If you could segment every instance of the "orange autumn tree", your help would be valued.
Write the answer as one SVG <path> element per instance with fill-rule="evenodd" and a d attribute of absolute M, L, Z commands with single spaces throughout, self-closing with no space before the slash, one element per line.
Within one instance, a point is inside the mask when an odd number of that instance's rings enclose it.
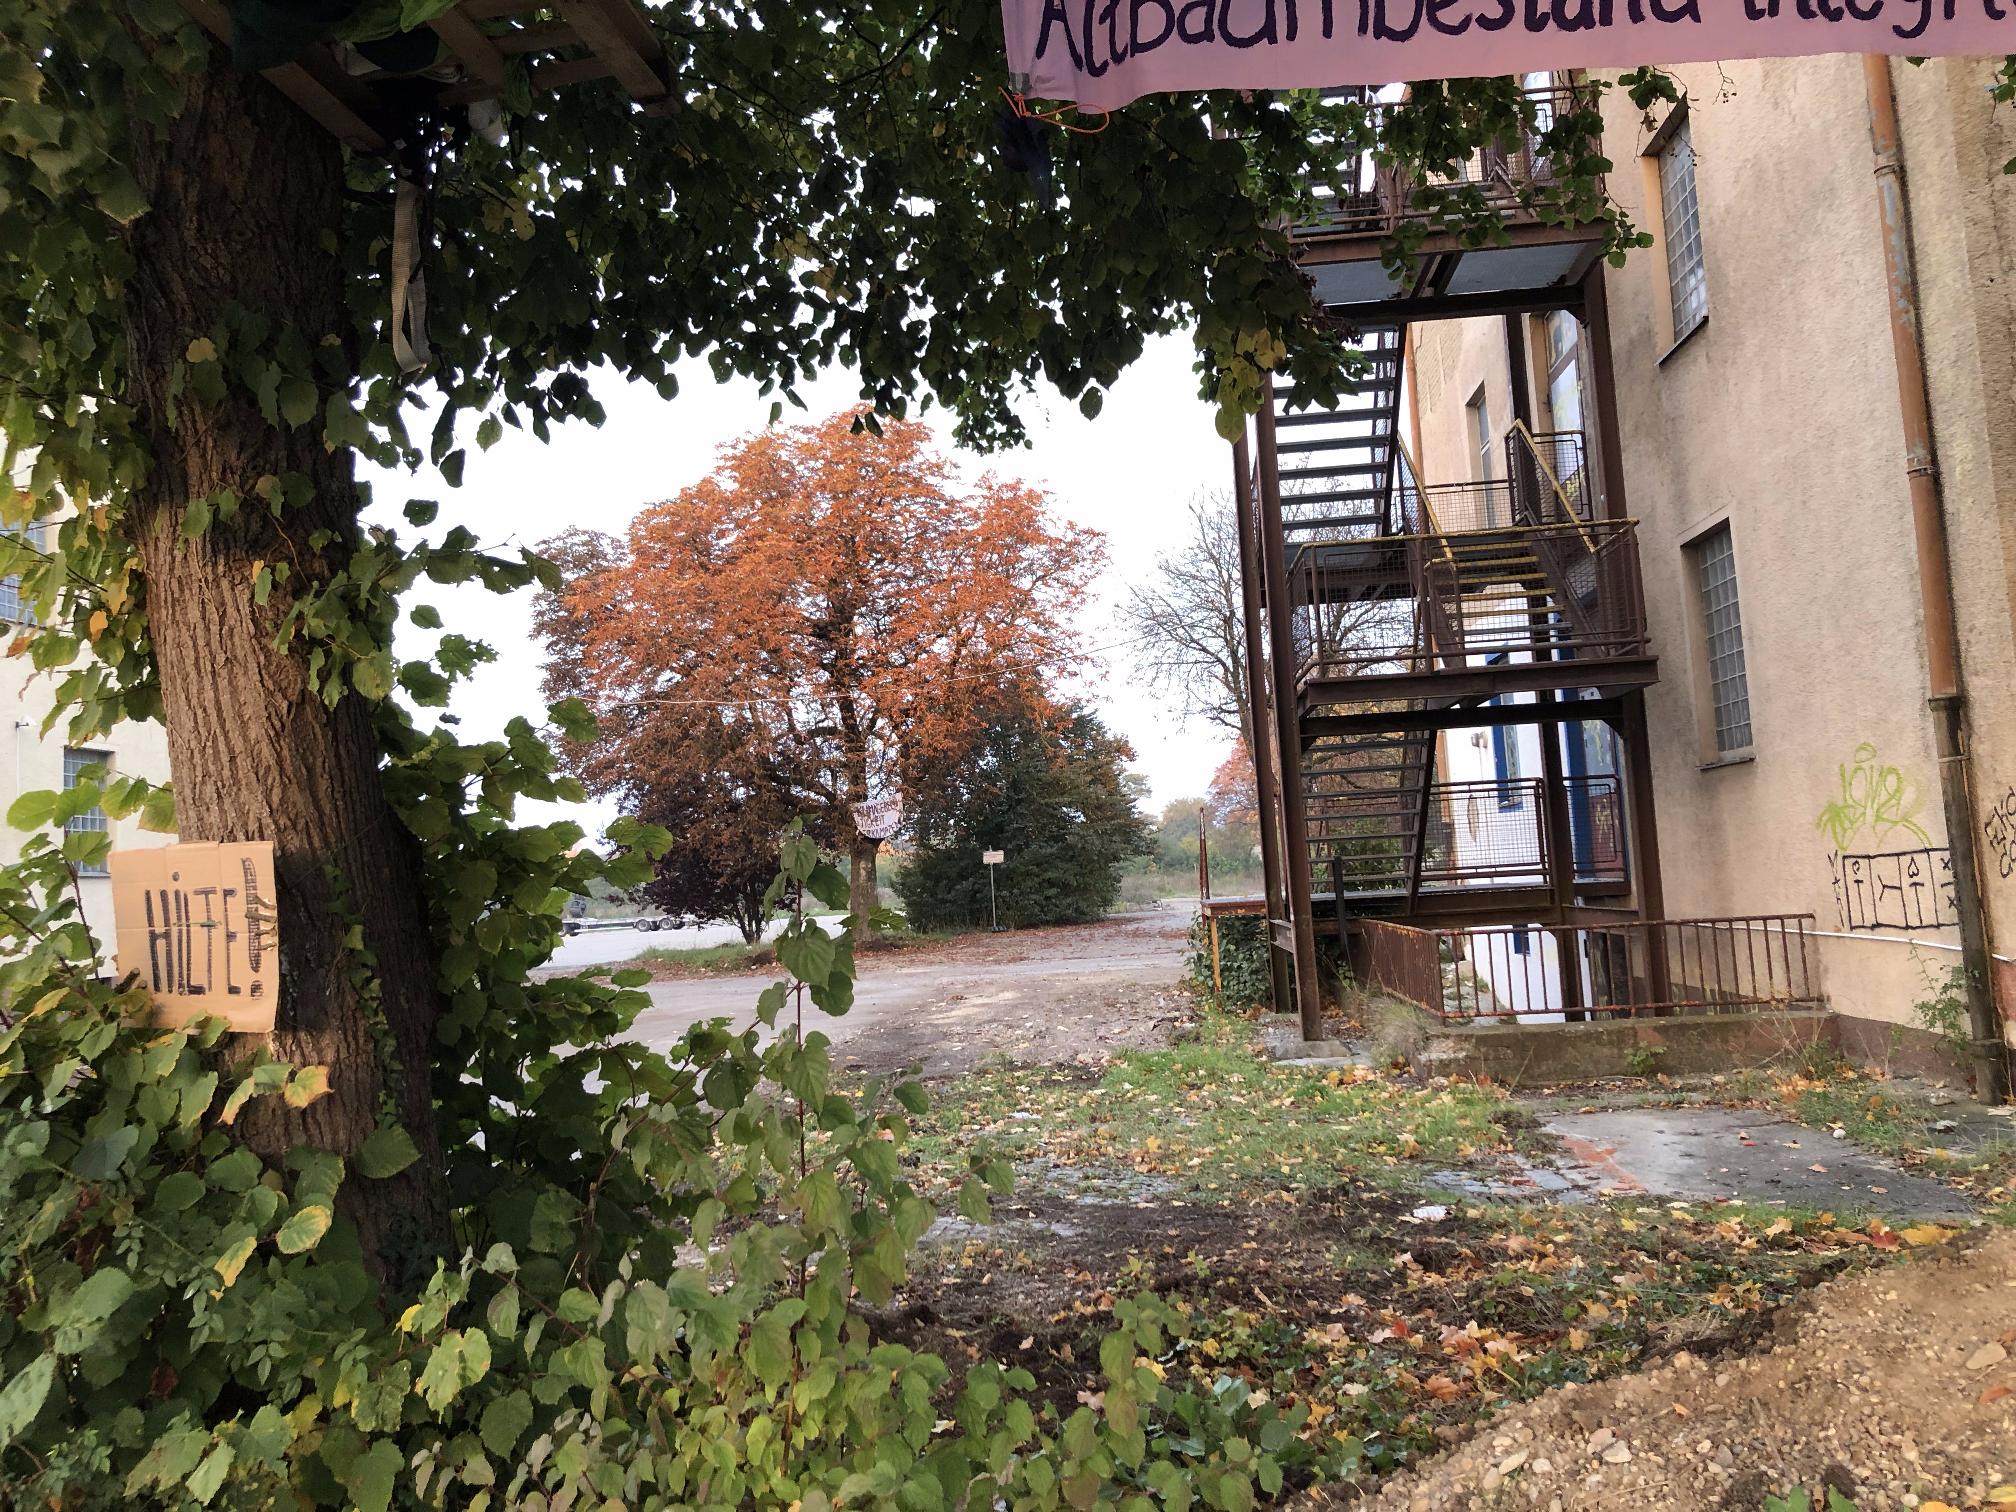
<path fill-rule="evenodd" d="M 569 750 L 570 763 L 589 788 L 643 814 L 663 813 L 662 794 L 708 792 L 708 833 L 718 834 L 722 808 L 751 815 L 768 865 L 779 792 L 812 832 L 849 856 L 853 910 L 875 905 L 877 841 L 857 828 L 853 806 L 900 792 L 905 779 L 966 750 L 1002 687 L 1045 688 L 1074 668 L 1080 653 L 1071 621 L 1104 557 L 1098 534 L 1058 522 L 1041 490 L 989 474 L 965 483 L 920 423 L 882 420 L 879 435 L 846 412 L 821 423 L 762 431 L 722 448 L 711 476 L 638 514 L 622 540 L 576 529 L 543 547 L 568 575 L 562 591 L 541 600 L 538 627 L 549 648 L 547 696 L 582 698 L 598 718 L 597 736 Z M 733 749 L 732 772 L 718 754 Z"/>

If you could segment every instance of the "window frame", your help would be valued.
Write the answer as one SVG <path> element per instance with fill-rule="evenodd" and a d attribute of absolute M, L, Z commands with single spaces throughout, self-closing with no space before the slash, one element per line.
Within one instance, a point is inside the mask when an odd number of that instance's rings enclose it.
<path fill-rule="evenodd" d="M 27 625 L 39 623 L 23 601 L 21 594 L 21 573 L 16 572 L 0 575 L 0 623 Z M 0 535 L 12 536 L 24 540 L 31 551 L 46 552 L 45 521 L 32 521 L 20 527 L 0 530 Z M 11 598 L 11 605 L 6 601 Z"/>
<path fill-rule="evenodd" d="M 1479 382 L 1464 407 L 1473 445 L 1473 454 L 1478 470 L 1475 481 L 1482 483 L 1496 480 L 1496 465 L 1498 458 L 1498 442 L 1492 431 L 1487 384 Z"/>
<path fill-rule="evenodd" d="M 1755 759 L 1757 748 L 1755 707 L 1749 675 L 1750 644 L 1744 635 L 1740 571 L 1732 522 L 1726 516 L 1702 527 L 1683 542 L 1690 598 L 1689 622 L 1695 644 L 1693 675 L 1698 693 L 1697 729 L 1702 767 L 1739 764 Z M 1709 595 L 1723 584 L 1709 580 L 1716 561 L 1727 561 L 1727 606 L 1712 605 Z M 1717 656 L 1733 658 L 1734 674 L 1718 677 Z M 1731 623 L 1719 630 L 1713 617 L 1720 606 L 1732 611 Z M 1723 744 L 1724 730 L 1741 730 L 1745 738 L 1741 744 Z M 1717 652 L 1717 635 L 1733 634 L 1733 645 Z M 1738 690 L 1726 703 L 1717 691 L 1724 685 Z M 1725 711 L 1740 704 L 1742 717 L 1725 719 Z"/>
<path fill-rule="evenodd" d="M 1678 346 L 1709 322 L 1710 304 L 1706 271 L 1705 242 L 1701 222 L 1697 154 L 1692 140 L 1691 117 L 1683 100 L 1667 116 L 1644 148 L 1644 158 L 1649 166 L 1647 180 L 1658 215 L 1659 239 L 1666 270 L 1667 293 L 1665 313 L 1669 336 L 1668 351 Z M 1676 143 L 1685 146 L 1684 190 L 1689 209 L 1684 223 L 1690 227 L 1686 250 L 1692 254 L 1689 267 L 1677 267 L 1674 210 L 1674 187 L 1667 176 Z M 1684 322 L 1681 290 L 1683 275 L 1691 280 L 1686 311 L 1692 317 Z"/>
<path fill-rule="evenodd" d="M 114 774 L 116 757 L 114 752 L 97 748 L 65 746 L 62 753 L 63 769 L 63 791 L 70 791 L 77 786 L 83 770 L 93 766 L 103 767 L 106 781 Z M 64 833 L 112 834 L 111 821 L 100 806 L 94 805 L 90 810 L 65 820 Z M 77 872 L 82 877 L 106 877 L 110 868 L 103 862 L 78 865 Z"/>

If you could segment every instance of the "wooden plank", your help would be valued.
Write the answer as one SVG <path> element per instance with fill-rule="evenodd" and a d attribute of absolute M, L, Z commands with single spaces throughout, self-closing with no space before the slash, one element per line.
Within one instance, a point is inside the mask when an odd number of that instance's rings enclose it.
<path fill-rule="evenodd" d="M 562 22 L 543 22 L 518 28 L 494 39 L 495 45 L 502 54 L 511 55 L 556 51 L 562 48 L 580 45 L 581 39 L 570 24 Z"/>
<path fill-rule="evenodd" d="M 501 89 L 505 79 L 505 59 L 496 46 L 461 10 L 453 10 L 433 19 L 430 25 L 443 42 L 464 64 L 473 75 L 495 89 Z"/>
<path fill-rule="evenodd" d="M 473 21 L 480 21 L 504 19 L 543 7 L 544 0 L 465 0 L 459 9 Z"/>
<path fill-rule="evenodd" d="M 559 11 L 634 100 L 657 100 L 669 94 L 669 87 L 655 66 L 634 46 L 632 30 L 619 19 L 615 11 L 596 0 L 560 0 Z"/>
<path fill-rule="evenodd" d="M 632 49 L 645 59 L 655 62 L 665 56 L 662 42 L 635 0 L 597 0 L 613 22 L 624 35 Z"/>
<path fill-rule="evenodd" d="M 312 48 L 295 62 L 264 70 L 264 78 L 333 134 L 352 147 L 375 152 L 386 150 L 387 139 L 368 118 L 370 108 L 368 92 L 344 75 L 327 52 Z M 184 8 L 209 31 L 228 43 L 231 29 L 228 14 L 215 0 L 183 0 Z"/>

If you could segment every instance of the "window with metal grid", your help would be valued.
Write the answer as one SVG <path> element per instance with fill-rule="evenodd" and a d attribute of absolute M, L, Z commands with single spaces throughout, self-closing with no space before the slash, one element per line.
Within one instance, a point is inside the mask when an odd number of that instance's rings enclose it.
<path fill-rule="evenodd" d="M 10 574 L 0 577 L 0 622 L 28 623 L 34 618 L 23 603 L 21 591 L 21 579 L 19 574 Z M 6 532 L 7 535 L 21 535 L 33 549 L 41 550 L 43 543 L 43 526 L 35 522 L 19 532 Z"/>
<path fill-rule="evenodd" d="M 1706 661 L 1717 752 L 1725 755 L 1749 749 L 1753 743 L 1742 628 L 1730 527 L 1724 524 L 1693 543 L 1704 616 Z"/>
<path fill-rule="evenodd" d="M 1690 121 L 1683 117 L 1674 127 L 1657 156 L 1675 341 L 1695 329 L 1707 317 L 1707 296 Z"/>
<path fill-rule="evenodd" d="M 95 749 L 65 747 L 63 754 L 63 786 L 66 791 L 77 786 L 86 768 L 101 767 L 109 774 L 112 757 L 110 752 Z M 67 833 L 109 833 L 109 819 L 102 809 L 95 805 L 90 809 L 71 818 L 64 824 Z M 79 872 L 85 875 L 101 876 L 107 873 L 106 865 L 99 863 L 80 865 Z"/>

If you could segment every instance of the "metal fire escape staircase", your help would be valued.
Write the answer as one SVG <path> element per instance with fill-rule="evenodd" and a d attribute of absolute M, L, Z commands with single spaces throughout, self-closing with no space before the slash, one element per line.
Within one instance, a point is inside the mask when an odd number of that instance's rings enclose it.
<path fill-rule="evenodd" d="M 1301 727 L 1301 779 L 1313 879 L 1339 909 L 1409 913 L 1420 903 L 1425 871 L 1442 883 L 1487 880 L 1451 872 L 1446 823 L 1434 822 L 1454 793 L 1436 782 L 1437 712 L 1515 691 L 1651 679 L 1629 522 L 1592 521 L 1579 435 L 1535 437 L 1520 425 L 1507 437 L 1507 480 L 1426 487 L 1391 424 L 1391 408 L 1348 444 L 1299 452 L 1298 484 L 1326 500 L 1344 491 L 1324 465 L 1364 466 L 1367 453 L 1378 456 L 1383 487 L 1370 499 L 1359 489 L 1349 519 L 1309 514 L 1290 524 L 1284 483 L 1284 530 L 1294 555 L 1288 572 L 1298 626 L 1297 712 Z M 1339 706 L 1386 716 L 1388 729 L 1336 731 Z M 1535 866 L 1544 865 L 1544 837 L 1535 833 Z M 1379 397 L 1397 408 L 1397 381 Z"/>
<path fill-rule="evenodd" d="M 1305 574 L 1327 558 L 1356 556 L 1396 531 L 1395 500 L 1412 492 L 1411 471 L 1398 435 L 1404 326 L 1368 329 L 1360 343 L 1367 362 L 1335 410 L 1297 409 L 1294 389 L 1277 390 L 1275 403 L 1284 542 Z M 1418 887 L 1435 747 L 1433 731 L 1303 739 L 1299 760 L 1308 836 L 1317 883 L 1356 897 L 1405 895 Z M 1302 604 L 1298 635 L 1305 660 L 1320 654 L 1322 605 Z M 1380 612 L 1376 593 L 1341 611 Z M 1299 713 L 1308 713 L 1307 693 L 1297 686 Z"/>

